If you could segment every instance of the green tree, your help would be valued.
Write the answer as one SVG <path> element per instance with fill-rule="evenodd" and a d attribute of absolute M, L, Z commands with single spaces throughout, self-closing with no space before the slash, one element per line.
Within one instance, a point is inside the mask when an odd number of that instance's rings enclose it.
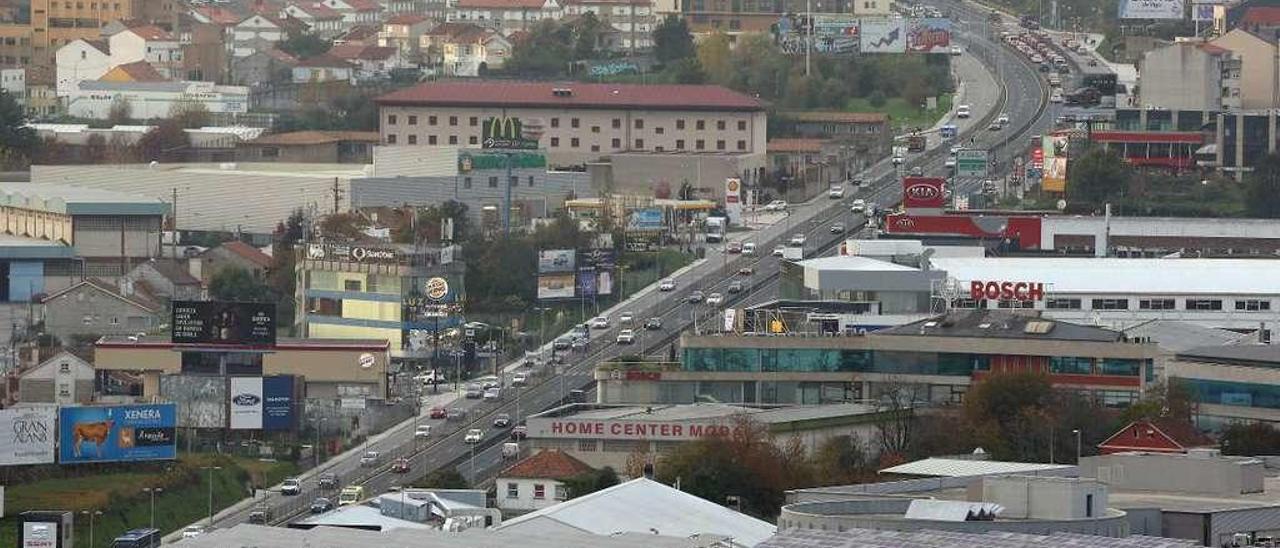
<path fill-rule="evenodd" d="M 736 70 L 728 36 L 723 33 L 715 32 L 705 38 L 697 45 L 696 56 L 698 63 L 702 68 L 710 82 L 727 86 L 732 84 Z"/>
<path fill-rule="evenodd" d="M 171 105 L 169 114 L 169 118 L 175 120 L 182 128 L 191 129 L 202 127 L 209 125 L 211 117 L 207 108 L 204 104 L 189 97 L 185 97 Z"/>
<path fill-rule="evenodd" d="M 443 467 L 432 472 L 419 481 L 414 483 L 413 487 L 421 488 L 442 489 L 468 489 L 470 487 L 466 479 L 455 469 L 451 467 Z"/>
<path fill-rule="evenodd" d="M 1250 423 L 1235 422 L 1229 425 L 1222 433 L 1220 437 L 1220 447 L 1223 454 L 1245 456 L 1272 455 L 1280 454 L 1280 431 L 1269 424 L 1260 422 Z"/>
<path fill-rule="evenodd" d="M 696 58 L 684 58 L 676 61 L 670 65 L 669 70 L 675 83 L 682 84 L 704 84 L 707 80 L 707 76 Z"/>
<path fill-rule="evenodd" d="M 574 38 L 573 59 L 578 60 L 594 59 L 597 55 L 597 46 L 604 28 L 594 12 L 588 11 L 575 22 L 573 30 Z"/>
<path fill-rule="evenodd" d="M 1132 169 L 1116 154 L 1098 147 L 1092 147 L 1074 159 L 1069 166 L 1066 191 L 1069 201 L 1077 204 L 1100 205 L 1121 195 L 1133 174 Z"/>
<path fill-rule="evenodd" d="M 1047 426 L 1051 419 L 1048 410 L 1051 406 L 1053 395 L 1052 385 L 1047 375 L 1040 372 L 1008 372 L 988 375 L 970 389 L 965 397 L 964 410 L 967 421 L 986 450 L 1000 460 L 1035 461 L 1039 448 L 1048 444 L 1041 441 L 1041 437 L 1047 438 L 1049 434 Z"/>
<path fill-rule="evenodd" d="M 814 452 L 811 458 L 816 476 L 822 484 L 833 485 L 859 483 L 876 476 L 876 465 L 869 457 L 861 441 L 857 436 L 842 435 L 828 438 L 821 443 Z"/>
<path fill-rule="evenodd" d="M 654 54 L 658 61 L 664 64 L 673 61 L 690 58 L 695 55 L 695 50 L 693 38 L 686 21 L 682 18 L 674 14 L 669 14 L 655 28 L 653 32 Z"/>
<path fill-rule="evenodd" d="M 513 50 L 512 55 L 505 65 L 505 69 L 516 74 L 547 76 L 563 75 L 567 72 L 569 62 L 572 58 L 571 45 L 574 41 L 570 27 L 548 19 L 537 22 L 526 37 L 518 41 Z"/>
<path fill-rule="evenodd" d="M 560 479 L 565 485 L 570 499 L 583 496 L 619 484 L 618 474 L 609 466 L 601 469 L 579 474 L 569 478 Z"/>
<path fill-rule="evenodd" d="M 108 122 L 111 126 L 126 124 L 132 119 L 132 105 L 130 100 L 123 96 L 116 96 L 112 101 L 108 113 Z"/>
<path fill-rule="evenodd" d="M 1126 408 L 1120 415 L 1120 420 L 1126 423 L 1144 419 L 1148 420 L 1162 418 L 1191 423 L 1198 410 L 1198 398 L 1193 388 L 1184 379 L 1172 378 L 1165 383 L 1155 385 L 1146 391 L 1142 399 Z"/>
<path fill-rule="evenodd" d="M 37 141 L 35 133 L 31 128 L 27 127 L 28 119 L 25 110 L 12 95 L 6 92 L 0 92 L 0 152 L 4 153 L 4 163 L 7 169 L 26 163 L 31 156 Z"/>
<path fill-rule="evenodd" d="M 277 325 L 282 326 L 292 326 L 294 317 L 296 283 L 295 272 L 297 247 L 304 234 L 304 216 L 301 209 L 295 209 L 286 220 L 278 225 L 273 238 L 272 266 L 268 273 L 266 282 L 270 292 L 278 303 Z"/>
<path fill-rule="evenodd" d="M 1266 156 L 1257 163 L 1253 172 L 1247 176 L 1247 211 L 1251 216 L 1261 218 L 1280 218 L 1280 156 L 1274 153 Z"/>
<path fill-rule="evenodd" d="M 338 213 L 325 216 L 319 226 L 319 232 L 325 239 L 337 241 L 353 241 L 362 237 L 364 229 L 368 226 L 368 222 L 360 215 L 353 213 Z"/>
<path fill-rule="evenodd" d="M 258 302 L 268 301 L 269 291 L 266 285 L 262 281 L 257 279 L 247 270 L 238 266 L 225 266 L 217 271 L 210 280 L 209 287 L 210 294 L 214 299 L 222 301 Z"/>
<path fill-rule="evenodd" d="M 178 121 L 170 119 L 160 120 L 156 126 L 141 137 L 137 143 L 137 147 L 144 161 L 166 161 L 183 158 L 190 143 L 190 138 Z"/>
<path fill-rule="evenodd" d="M 326 52 L 330 49 L 332 45 L 330 41 L 314 34 L 297 34 L 286 39 L 277 44 L 278 49 L 301 59 L 304 59 L 317 56 Z"/>

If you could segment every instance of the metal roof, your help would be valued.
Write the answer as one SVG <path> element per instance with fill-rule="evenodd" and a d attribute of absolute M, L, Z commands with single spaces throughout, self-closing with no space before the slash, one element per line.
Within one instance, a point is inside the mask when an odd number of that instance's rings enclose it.
<path fill-rule="evenodd" d="M 1191 323 L 1168 320 L 1151 320 L 1127 328 L 1123 331 L 1130 339 L 1146 338 L 1158 344 L 1162 350 L 1180 352 L 1199 347 L 1231 345 L 1255 340 L 1255 337 L 1222 329 L 1206 327 Z"/>
<path fill-rule="evenodd" d="M 1060 547 L 1099 548 L 1178 548 L 1200 546 L 1195 542 L 1187 540 L 1141 536 L 1133 536 L 1118 538 L 1057 532 L 1047 536 L 1002 532 L 972 533 L 936 531 L 931 530 L 899 531 L 868 529 L 850 529 L 838 532 L 807 529 L 792 529 L 780 533 L 772 539 L 760 545 L 760 548 L 967 548 L 975 547 L 994 548 L 1031 548 Z"/>
<path fill-rule="evenodd" d="M 1276 276 L 1276 262 L 1259 259 L 1197 259 L 1061 258 L 935 258 L 930 261 L 933 267 L 960 281 L 997 280 L 1043 282 L 1046 294 L 1057 295 L 1076 293 L 1086 294 L 1149 295 L 1267 295 L 1280 294 L 1280 277 Z"/>
<path fill-rule="evenodd" d="M 1177 352 L 1178 359 L 1187 359 L 1195 361 L 1205 361 L 1237 365 L 1275 367 L 1280 365 L 1280 345 L 1249 344 L 1249 345 L 1211 346 L 1193 348 Z"/>
<path fill-rule="evenodd" d="M 386 516 L 381 513 L 380 509 L 362 505 L 349 505 L 326 513 L 300 520 L 297 524 L 311 526 L 362 527 L 376 527 L 383 531 L 387 531 L 400 528 L 417 529 L 433 529 L 430 525 L 413 521 Z M 411 499 L 405 499 L 406 504 L 417 504 Z"/>
<path fill-rule="evenodd" d="M 894 263 L 861 256 L 832 256 L 799 261 L 795 263 L 806 268 L 845 271 L 876 271 L 899 272 L 912 272 L 920 270 L 918 269 Z"/>
<path fill-rule="evenodd" d="M 723 548 L 725 544 L 716 544 L 721 538 L 681 538 L 669 536 L 658 536 L 651 533 L 602 536 L 570 530 L 541 532 L 537 535 L 525 535 L 521 532 L 469 529 L 456 533 L 443 532 L 435 529 L 400 529 L 379 532 L 338 527 L 318 527 L 308 530 L 242 524 L 226 529 L 217 529 L 194 538 L 182 540 L 180 544 L 186 548 L 366 548 L 377 546 L 393 546 L 399 548 L 509 548 L 514 545 L 523 548 Z"/>
<path fill-rule="evenodd" d="M 17 208 L 73 215 L 164 215 L 169 211 L 169 205 L 158 199 L 120 192 L 66 185 L 39 184 L 26 182 L 0 182 L 0 204 Z"/>
<path fill-rule="evenodd" d="M 904 516 L 907 519 L 959 522 L 969 521 L 976 516 L 985 515 L 993 516 L 1002 512 L 1005 508 L 997 503 L 925 499 L 913 499 L 910 504 Z"/>
<path fill-rule="evenodd" d="M 895 474 L 940 477 L 970 477 L 1007 474 L 1023 474 L 1048 471 L 1063 471 L 1076 468 L 1075 466 L 1067 465 L 980 460 L 973 460 L 942 458 L 928 458 L 880 470 L 881 474 Z"/>

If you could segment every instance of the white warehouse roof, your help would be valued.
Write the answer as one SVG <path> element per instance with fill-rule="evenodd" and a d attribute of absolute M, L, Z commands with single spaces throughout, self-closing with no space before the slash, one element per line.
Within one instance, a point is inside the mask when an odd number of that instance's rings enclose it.
<path fill-rule="evenodd" d="M 961 282 L 977 280 L 987 281 L 1042 282 L 1047 294 L 1132 294 L 1203 295 L 1210 294 L 1233 295 L 1280 294 L 1280 262 L 1267 259 L 1141 259 L 1119 258 L 935 258 L 930 261 L 934 269 L 946 271 L 947 275 Z"/>
<path fill-rule="evenodd" d="M 1029 474 L 1034 475 L 1047 472 L 1051 475 L 1063 475 L 1075 470 L 1076 466 L 1054 464 L 939 458 L 928 458 L 880 470 L 880 473 L 940 477 L 969 477 L 1008 474 Z"/>

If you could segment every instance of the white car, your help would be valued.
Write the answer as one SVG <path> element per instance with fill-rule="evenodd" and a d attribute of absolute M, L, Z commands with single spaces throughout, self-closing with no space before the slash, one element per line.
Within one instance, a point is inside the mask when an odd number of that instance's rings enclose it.
<path fill-rule="evenodd" d="M 431 434 L 431 425 L 419 425 L 415 428 L 414 437 L 417 438 L 429 438 Z"/>
<path fill-rule="evenodd" d="M 970 106 L 966 104 L 962 104 L 957 108 L 956 113 L 957 118 L 965 119 L 971 117 L 971 111 Z"/>
<path fill-rule="evenodd" d="M 951 156 L 955 156 L 957 155 L 959 151 L 963 150 L 963 146 L 959 145 L 953 145 L 950 149 L 950 154 Z"/>
<path fill-rule="evenodd" d="M 957 163 L 955 157 L 950 157 L 952 158 L 947 158 L 944 162 L 944 168 L 955 168 Z"/>
<path fill-rule="evenodd" d="M 772 251 L 772 255 L 776 257 L 780 257 L 784 256 L 785 252 L 785 246 L 781 245 L 777 245 Z"/>
<path fill-rule="evenodd" d="M 756 247 L 755 243 L 751 242 L 744 242 L 742 248 L 742 254 L 748 256 L 754 256 L 756 252 Z"/>
<path fill-rule="evenodd" d="M 629 345 L 635 343 L 635 337 L 634 333 L 632 329 L 622 329 L 617 336 L 616 341 L 617 344 L 624 344 Z"/>
<path fill-rule="evenodd" d="M 619 318 L 619 322 L 624 325 L 629 324 L 634 320 L 634 315 L 630 312 L 623 312 Z"/>
<path fill-rule="evenodd" d="M 801 233 L 797 233 L 792 236 L 789 241 L 789 245 L 796 247 L 800 247 L 805 245 L 806 239 L 805 234 Z"/>
<path fill-rule="evenodd" d="M 852 213 L 861 213 L 865 212 L 866 208 L 866 201 L 862 199 L 858 199 L 853 201 L 850 209 Z"/>
<path fill-rule="evenodd" d="M 367 451 L 360 457 L 360 466 L 367 467 L 375 466 L 379 462 L 380 455 L 378 451 Z"/>
<path fill-rule="evenodd" d="M 1050 97 L 1050 101 L 1054 103 L 1062 103 L 1064 99 L 1063 95 L 1060 90 L 1055 90 Z"/>
<path fill-rule="evenodd" d="M 710 306 L 717 306 L 723 303 L 724 299 L 723 294 L 716 292 L 708 295 L 706 299 L 706 303 Z"/>
<path fill-rule="evenodd" d="M 484 435 L 483 430 L 476 428 L 468 430 L 464 438 L 464 443 L 470 444 L 474 444 L 478 443 L 483 440 Z"/>
<path fill-rule="evenodd" d="M 783 200 L 774 200 L 765 205 L 764 208 L 765 211 L 786 211 L 788 207 L 788 203 Z"/>
<path fill-rule="evenodd" d="M 187 539 L 199 537 L 200 535 L 204 534 L 205 530 L 204 526 L 193 525 L 185 528 L 182 533 L 182 538 Z"/>
<path fill-rule="evenodd" d="M 592 329 L 608 329 L 610 325 L 608 318 L 604 316 L 597 316 L 590 320 L 589 324 Z"/>
<path fill-rule="evenodd" d="M 281 485 L 280 492 L 282 496 L 295 496 L 301 494 L 301 484 L 299 479 L 295 477 L 284 479 Z"/>
<path fill-rule="evenodd" d="M 523 372 L 517 372 L 513 374 L 511 382 L 512 386 L 521 386 L 526 385 L 528 381 L 528 377 L 527 373 Z"/>
<path fill-rule="evenodd" d="M 486 389 L 483 395 L 483 401 L 496 401 L 501 400 L 502 396 L 501 392 L 501 388 L 494 387 L 492 388 Z"/>
<path fill-rule="evenodd" d="M 892 163 L 895 167 L 901 165 L 905 160 L 904 156 L 899 154 L 895 154 L 892 158 Z"/>
<path fill-rule="evenodd" d="M 1001 113 L 998 117 L 996 121 L 1002 125 L 1006 125 L 1010 123 L 1010 119 L 1008 113 Z"/>
<path fill-rule="evenodd" d="M 954 56 L 958 56 L 962 55 L 963 51 L 961 47 L 957 45 L 950 46 L 950 54 Z"/>
<path fill-rule="evenodd" d="M 844 197 L 845 193 L 844 187 L 839 185 L 830 187 L 828 194 L 829 199 L 841 199 Z"/>
<path fill-rule="evenodd" d="M 659 285 L 659 290 L 664 292 L 673 291 L 676 286 L 675 281 L 670 279 L 666 279 L 661 281 Z M 744 255 L 746 252 L 745 245 L 744 247 Z"/>

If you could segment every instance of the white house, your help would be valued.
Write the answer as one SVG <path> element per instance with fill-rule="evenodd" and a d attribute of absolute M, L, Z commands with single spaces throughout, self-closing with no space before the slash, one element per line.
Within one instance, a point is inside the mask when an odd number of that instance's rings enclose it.
<path fill-rule="evenodd" d="M 377 78 L 388 77 L 391 71 L 400 68 L 404 68 L 408 66 L 399 50 L 394 47 L 364 46 L 356 45 L 335 45 L 329 50 L 328 54 L 354 65 L 356 71 L 355 76 L 356 80 L 363 80 Z"/>
<path fill-rule="evenodd" d="M 274 44 L 288 38 L 284 22 L 276 18 L 260 14 L 254 14 L 242 20 L 228 30 L 230 37 L 228 46 L 234 57 L 246 57 L 259 50 L 263 43 Z"/>
<path fill-rule="evenodd" d="M 455 0 L 454 8 L 448 15 L 447 21 L 470 22 L 489 27 L 505 32 L 516 30 L 528 30 L 537 22 L 544 19 L 560 19 L 563 15 L 563 10 L 557 0 Z"/>
<path fill-rule="evenodd" d="M 0 90 L 14 97 L 21 106 L 26 104 L 26 68 L 5 68 L 0 70 Z"/>
<path fill-rule="evenodd" d="M 292 69 L 294 83 L 340 81 L 352 81 L 355 77 L 356 66 L 349 62 L 326 53 L 315 57 L 298 61 Z"/>
<path fill-rule="evenodd" d="M 593 471 L 590 466 L 558 449 L 543 451 L 525 459 L 498 474 L 495 484 L 497 488 L 497 507 L 506 514 L 530 512 L 551 506 L 568 499 L 569 495 L 562 480 Z"/>
<path fill-rule="evenodd" d="M 280 12 L 280 18 L 292 17 L 306 24 L 310 31 L 325 37 L 332 37 L 341 33 L 345 28 L 343 16 L 334 10 L 321 3 L 305 2 L 295 2 L 286 5 Z"/>
<path fill-rule="evenodd" d="M 441 45 L 442 69 L 446 75 L 469 77 L 481 76 L 481 67 L 488 69 L 500 68 L 510 56 L 512 52 L 512 43 L 497 32 L 489 29 L 474 28 L 474 30 L 457 33 L 445 39 Z"/>
<path fill-rule="evenodd" d="M 102 41 L 91 41 L 76 39 L 58 49 L 55 53 L 56 91 L 58 96 L 63 97 L 68 95 L 84 80 L 95 80 L 103 76 L 113 65 L 109 52 L 108 42 Z"/>
<path fill-rule="evenodd" d="M 18 400 L 23 403 L 46 403 L 62 405 L 88 404 L 94 400 L 95 368 L 82 359 L 68 352 L 62 351 L 40 364 L 22 373 L 19 378 L 19 389 Z"/>
<path fill-rule="evenodd" d="M 148 62 L 167 78 L 175 79 L 183 77 L 183 61 L 182 46 L 179 40 L 165 30 L 152 25 L 144 25 L 126 29 L 110 36 L 109 43 L 111 65 L 115 66 L 140 61 Z"/>
<path fill-rule="evenodd" d="M 249 88 L 242 86 L 229 86 L 217 85 L 211 82 L 173 81 L 153 82 L 120 82 L 82 81 L 76 90 L 67 97 L 67 113 L 74 117 L 93 119 L 107 119 L 113 102 L 118 99 L 129 102 L 133 118 L 140 119 L 165 118 L 170 116 L 174 105 L 193 101 L 201 104 L 211 113 L 247 113 L 249 103 Z"/>
<path fill-rule="evenodd" d="M 618 49 L 623 51 L 650 49 L 653 45 L 651 35 L 655 25 L 653 0 L 564 0 L 564 12 L 566 16 L 580 16 L 592 12 L 601 21 L 611 26 L 618 34 Z"/>
<path fill-rule="evenodd" d="M 380 15 L 383 8 L 376 2 L 372 0 L 324 0 L 322 4 L 342 15 L 343 21 L 347 26 L 358 24 L 380 23 Z"/>

